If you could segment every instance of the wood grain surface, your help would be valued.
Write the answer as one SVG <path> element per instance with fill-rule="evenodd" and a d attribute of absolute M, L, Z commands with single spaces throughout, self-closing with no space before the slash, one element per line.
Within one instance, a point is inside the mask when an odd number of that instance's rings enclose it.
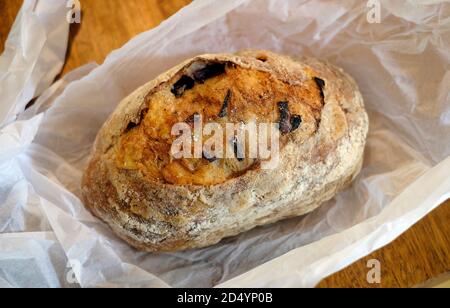
<path fill-rule="evenodd" d="M 450 201 L 447 201 L 391 244 L 358 261 L 344 270 L 329 277 L 320 283 L 319 287 L 411 287 L 424 284 L 428 280 L 446 273 L 450 272 Z M 82 16 L 82 21 L 80 25 L 75 25 L 71 27 L 69 48 L 67 54 L 67 60 L 62 73 L 65 74 L 73 69 L 89 62 L 94 61 L 100 64 L 111 51 L 120 47 L 135 35 L 154 27 L 189 3 L 189 0 L 81 0 Z M 4 44 L 11 26 L 22 2 L 21 0 L 0 0 L 0 52 L 3 52 Z M 381 262 L 381 284 L 369 284 L 366 278 L 368 271 L 367 260 L 376 259 Z"/>

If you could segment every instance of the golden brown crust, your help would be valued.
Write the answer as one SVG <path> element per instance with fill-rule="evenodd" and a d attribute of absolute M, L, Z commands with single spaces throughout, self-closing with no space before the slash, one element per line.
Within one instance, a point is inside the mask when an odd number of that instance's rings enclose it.
<path fill-rule="evenodd" d="M 177 98 L 172 92 L 172 87 L 180 78 L 179 73 L 168 82 L 160 86 L 158 91 L 146 96 L 146 111 L 138 126 L 135 122 L 120 137 L 114 149 L 118 168 L 134 171 L 141 174 L 145 179 L 180 185 L 192 184 L 199 185 L 217 185 L 242 174 L 261 163 L 256 159 L 240 160 L 228 158 L 195 158 L 173 159 L 170 154 L 171 147 L 177 136 L 171 135 L 172 127 L 178 123 L 186 123 L 193 128 L 196 116 L 202 119 L 196 123 L 204 127 L 209 123 L 217 123 L 225 133 L 227 124 L 252 123 L 256 125 L 263 123 L 276 123 L 280 118 L 279 104 L 284 103 L 291 118 L 295 116 L 301 119 L 301 133 L 296 133 L 296 138 L 305 140 L 317 131 L 320 116 L 324 103 L 321 93 L 321 89 L 315 80 L 316 76 L 312 70 L 308 80 L 301 84 L 293 85 L 279 80 L 269 73 L 253 69 L 245 69 L 228 62 L 213 64 L 224 69 L 223 73 L 204 81 L 185 91 Z M 281 146 L 285 144 L 289 136 L 287 134 L 281 137 Z M 202 138 L 206 143 L 211 136 L 203 134 Z M 222 140 L 223 147 L 231 146 L 230 142 Z M 284 129 L 288 131 L 290 123 L 284 122 Z M 226 99 L 226 108 L 222 108 Z"/>
<path fill-rule="evenodd" d="M 174 251 L 202 247 L 214 244 L 225 237 L 232 236 L 255 227 L 289 217 L 308 213 L 333 196 L 353 179 L 360 170 L 368 127 L 368 118 L 364 108 L 363 101 L 355 82 L 341 70 L 327 63 L 308 58 L 295 61 L 290 58 L 265 51 L 246 51 L 236 54 L 205 55 L 188 60 L 140 88 L 123 101 L 102 128 L 96 139 L 92 159 L 83 178 L 82 188 L 85 205 L 97 216 L 109 224 L 118 235 L 135 247 L 149 251 Z M 149 107 L 149 103 L 155 95 L 162 95 L 164 88 L 182 75 L 189 66 L 200 61 L 210 61 L 231 63 L 244 70 L 258 71 L 286 84 L 287 89 L 296 95 L 311 116 L 299 130 L 288 135 L 281 149 L 279 166 L 274 170 L 263 170 L 255 166 L 214 185 L 171 185 L 170 171 L 166 177 L 149 174 L 133 168 L 128 170 L 116 162 L 125 151 L 118 150 L 120 144 L 127 144 L 126 138 L 138 138 L 144 135 L 142 131 L 135 136 L 129 137 L 130 123 L 135 123 L 139 129 Z M 315 76 L 324 82 L 322 101 L 315 98 L 307 99 L 306 94 L 295 90 L 311 82 Z M 265 109 L 255 111 L 250 108 L 252 114 L 264 114 Z M 163 153 L 168 148 L 162 147 L 156 151 Z M 240 114 L 244 113 L 243 105 L 239 105 Z M 223 100 L 224 92 L 216 95 Z"/>

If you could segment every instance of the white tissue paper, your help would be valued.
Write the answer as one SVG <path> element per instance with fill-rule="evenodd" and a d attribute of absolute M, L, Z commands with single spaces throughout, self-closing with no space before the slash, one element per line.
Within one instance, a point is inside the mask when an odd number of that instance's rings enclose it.
<path fill-rule="evenodd" d="M 5 44 L 5 50 L 0 59 L 0 126 L 15 120 L 16 116 L 25 109 L 26 105 L 34 98 L 40 95 L 52 82 L 63 66 L 67 45 L 69 25 L 66 19 L 68 10 L 66 1 L 56 0 L 25 0 Z"/>
<path fill-rule="evenodd" d="M 157 28 L 141 34 L 113 53 L 98 67 L 85 67 L 70 80 L 50 88 L 41 98 L 39 105 L 0 132 L 0 231 L 8 234 L 0 238 L 0 286 L 35 286 L 129 287 L 312 287 L 322 279 L 392 241 L 450 196 L 450 30 L 450 4 L 427 1 L 415 6 L 410 0 L 402 6 L 396 1 L 381 1 L 381 23 L 368 23 L 367 13 L 372 14 L 366 1 L 284 0 L 196 0 Z M 138 87 L 185 59 L 202 53 L 231 52 L 246 48 L 267 49 L 291 55 L 308 55 L 328 60 L 347 70 L 359 83 L 369 113 L 371 126 L 363 169 L 353 185 L 311 214 L 255 229 L 205 249 L 176 253 L 140 253 L 117 238 L 106 225 L 90 215 L 80 200 L 80 182 L 95 136 L 101 126 L 120 101 Z M 65 256 L 52 257 L 49 246 L 63 251 Z M 7 266 L 31 269 L 26 273 L 3 269 Z M 27 232 L 21 240 L 15 240 L 16 232 Z"/>

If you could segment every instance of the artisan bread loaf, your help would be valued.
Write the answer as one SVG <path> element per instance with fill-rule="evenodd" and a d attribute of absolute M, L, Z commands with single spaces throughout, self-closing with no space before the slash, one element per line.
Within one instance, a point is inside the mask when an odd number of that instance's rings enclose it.
<path fill-rule="evenodd" d="M 123 100 L 98 133 L 90 160 L 82 181 L 82 192 L 85 206 L 95 215 L 108 224 L 116 234 L 136 248 L 147 251 L 176 251 L 204 247 L 218 243 L 223 238 L 233 236 L 258 226 L 309 213 L 347 186 L 360 171 L 368 128 L 368 120 L 362 97 L 354 80 L 336 66 L 310 58 L 296 59 L 266 51 L 245 51 L 235 54 L 216 54 L 202 55 L 188 60 L 156 78 L 140 88 Z M 271 168 L 263 168 L 263 159 L 238 153 L 239 148 L 246 150 L 245 144 L 238 148 L 236 139 L 224 138 L 224 146 L 233 148 L 236 156 L 216 157 L 202 150 L 202 157 L 175 157 L 172 150 L 177 137 L 172 129 L 179 122 L 193 128 L 199 118 L 202 124 L 216 123 L 225 130 L 227 124 L 275 123 L 279 131 L 278 162 Z"/>

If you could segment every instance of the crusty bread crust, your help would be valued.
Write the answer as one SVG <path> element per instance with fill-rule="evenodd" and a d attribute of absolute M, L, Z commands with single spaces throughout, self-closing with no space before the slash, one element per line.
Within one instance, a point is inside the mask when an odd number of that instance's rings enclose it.
<path fill-rule="evenodd" d="M 186 61 L 143 86 L 122 101 L 100 131 L 96 139 L 91 160 L 83 177 L 82 190 L 85 206 L 95 215 L 104 221 L 122 238 L 136 248 L 147 251 L 176 251 L 204 247 L 217 243 L 223 238 L 233 236 L 258 226 L 275 222 L 290 217 L 304 215 L 314 210 L 322 203 L 330 199 L 351 182 L 361 169 L 369 123 L 362 97 L 354 80 L 340 69 L 330 64 L 310 58 L 303 58 L 296 60 L 267 51 L 245 51 L 235 54 L 202 55 Z M 325 99 L 316 133 L 306 140 L 297 137 L 294 132 L 281 150 L 279 167 L 273 170 L 250 169 L 242 175 L 217 185 L 208 186 L 188 185 L 173 185 L 144 178 L 126 170 L 117 169 L 111 150 L 132 121 L 138 125 L 142 114 L 147 107 L 147 97 L 159 89 L 161 85 L 172 80 L 186 67 L 199 60 L 231 62 L 241 67 L 266 72 L 286 83 L 297 85 L 309 79 L 311 71 L 326 83 L 323 89 Z"/>

